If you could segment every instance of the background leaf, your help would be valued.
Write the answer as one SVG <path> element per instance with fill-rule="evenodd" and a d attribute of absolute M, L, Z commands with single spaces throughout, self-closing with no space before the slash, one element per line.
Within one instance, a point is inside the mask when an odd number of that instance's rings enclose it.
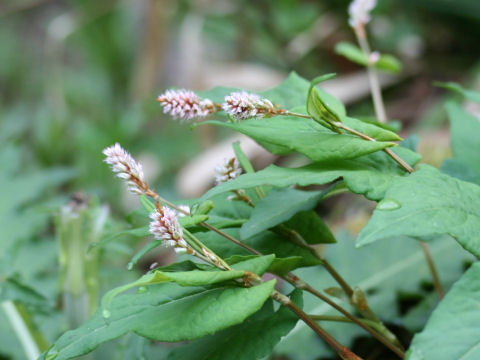
<path fill-rule="evenodd" d="M 250 219 L 240 228 L 240 237 L 244 239 L 248 238 L 270 228 L 271 228 L 288 220 L 299 211 L 309 210 L 316 206 L 324 194 L 322 191 L 302 191 L 291 188 L 284 188 L 280 189 L 273 189 L 262 199 L 258 202 L 253 210 Z"/>
<path fill-rule="evenodd" d="M 364 66 L 368 66 L 368 59 L 367 57 L 360 48 L 353 44 L 348 42 L 338 42 L 335 47 L 335 51 L 336 53 L 345 57 L 353 62 Z M 398 59 L 391 55 L 385 54 L 381 54 L 380 59 L 375 63 L 374 67 L 378 69 L 393 73 L 397 73 L 401 71 L 402 65 Z"/>
<path fill-rule="evenodd" d="M 424 330 L 420 333 L 415 335 L 407 355 L 406 360 L 448 360 L 452 359 L 473 360 L 480 358 L 480 328 L 478 324 L 480 320 L 480 289 L 479 285 L 480 273 L 480 263 L 476 262 L 451 289 L 433 312 Z"/>
<path fill-rule="evenodd" d="M 452 236 L 467 250 L 480 257 L 480 239 L 477 235 L 480 231 L 480 208 L 476 205 L 480 204 L 480 187 L 474 184 L 461 181 L 443 174 L 431 166 L 422 165 L 419 170 L 407 177 L 395 179 L 385 195 L 385 199 L 379 203 L 370 220 L 360 233 L 357 240 L 357 246 L 362 246 L 380 239 L 403 235 L 412 236 L 421 236 L 447 234 Z"/>

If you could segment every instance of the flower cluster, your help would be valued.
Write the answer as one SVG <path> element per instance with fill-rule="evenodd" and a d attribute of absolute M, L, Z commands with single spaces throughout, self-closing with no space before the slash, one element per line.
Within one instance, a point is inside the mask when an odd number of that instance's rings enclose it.
<path fill-rule="evenodd" d="M 238 161 L 235 157 L 228 159 L 224 159 L 224 162 L 215 168 L 215 179 L 216 185 L 226 182 L 233 179 L 237 177 L 242 173 L 242 169 Z"/>
<path fill-rule="evenodd" d="M 187 90 L 168 90 L 163 94 L 157 97 L 157 101 L 164 107 L 164 113 L 167 113 L 176 118 L 187 121 L 199 118 L 207 117 L 205 116 L 216 111 L 216 109 L 212 101 L 207 99 L 201 100 L 194 92 Z"/>
<path fill-rule="evenodd" d="M 144 176 L 141 164 L 137 163 L 128 152 L 121 147 L 119 143 L 116 144 L 103 150 L 103 153 L 106 157 L 105 162 L 111 166 L 112 171 L 116 173 L 119 178 L 126 180 L 129 190 L 134 193 L 139 194 L 143 194 L 149 189 L 144 179 Z"/>
<path fill-rule="evenodd" d="M 162 240 L 166 247 L 182 248 L 187 249 L 190 247 L 183 237 L 183 231 L 178 221 L 176 212 L 168 207 L 161 207 L 149 215 L 152 221 L 151 220 L 149 227 L 150 233 L 158 240 Z"/>
<path fill-rule="evenodd" d="M 258 95 L 248 93 L 244 91 L 240 92 L 235 92 L 225 97 L 225 102 L 221 105 L 224 111 L 236 120 L 240 120 L 255 117 L 260 117 L 269 113 L 273 113 L 275 109 L 273 104 L 268 99 L 262 98 Z"/>
<path fill-rule="evenodd" d="M 348 11 L 350 17 L 349 19 L 349 23 L 351 27 L 356 28 L 362 27 L 370 21 L 370 13 L 376 5 L 376 0 L 354 0 L 350 5 Z"/>

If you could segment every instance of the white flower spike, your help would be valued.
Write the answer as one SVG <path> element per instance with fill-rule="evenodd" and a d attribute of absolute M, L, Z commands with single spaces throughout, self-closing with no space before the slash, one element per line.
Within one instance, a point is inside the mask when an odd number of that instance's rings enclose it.
<path fill-rule="evenodd" d="M 189 247 L 183 236 L 183 232 L 176 215 L 175 211 L 167 207 L 163 207 L 159 210 L 157 210 L 150 214 L 151 221 L 149 227 L 150 233 L 158 240 L 163 240 L 165 247 L 178 247 L 185 248 Z"/>
<path fill-rule="evenodd" d="M 168 113 L 175 118 L 178 118 L 184 121 L 189 121 L 200 118 L 203 118 L 216 111 L 215 106 L 211 100 L 206 99 L 202 100 L 192 91 L 181 89 L 183 90 L 168 90 L 162 95 L 158 96 L 157 100 L 163 107 L 164 113 Z"/>
<path fill-rule="evenodd" d="M 144 176 L 141 164 L 135 161 L 132 156 L 117 143 L 115 145 L 108 147 L 103 150 L 103 153 L 106 157 L 104 161 L 109 164 L 113 172 L 117 174 L 117 177 L 126 180 L 126 182 L 130 191 L 137 194 L 143 194 L 149 189 L 144 179 Z"/>
<path fill-rule="evenodd" d="M 238 160 L 234 157 L 228 159 L 224 159 L 224 162 L 215 168 L 215 179 L 216 185 L 229 181 L 237 177 L 242 173 L 242 169 Z"/>
<path fill-rule="evenodd" d="M 351 27 L 356 28 L 362 27 L 367 24 L 370 20 L 370 13 L 376 5 L 376 0 L 353 0 L 350 5 L 348 11 L 350 17 L 349 19 L 349 23 Z"/>
<path fill-rule="evenodd" d="M 248 93 L 244 91 L 240 92 L 235 92 L 225 97 L 225 101 L 222 105 L 223 110 L 233 118 L 236 120 L 241 120 L 256 117 L 261 117 L 266 115 L 266 114 L 274 112 L 275 109 L 273 105 L 268 99 L 262 98 L 258 95 Z"/>

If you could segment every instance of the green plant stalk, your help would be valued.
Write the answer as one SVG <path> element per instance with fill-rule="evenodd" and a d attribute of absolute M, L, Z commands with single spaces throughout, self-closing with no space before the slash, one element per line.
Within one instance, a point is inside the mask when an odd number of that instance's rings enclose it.
<path fill-rule="evenodd" d="M 435 289 L 440 300 L 444 297 L 444 292 L 443 287 L 439 278 L 439 276 L 434 263 L 433 258 L 431 254 L 430 249 L 427 243 L 420 241 L 420 245 L 424 253 L 433 281 Z"/>
<path fill-rule="evenodd" d="M 183 228 L 184 233 L 200 248 L 200 254 L 203 254 L 203 250 L 205 250 L 216 258 L 221 266 L 223 266 L 225 270 L 232 270 L 232 268 L 225 261 L 206 246 L 197 238 L 190 232 L 187 229 Z M 205 256 L 204 256 L 210 264 L 211 263 L 213 262 Z"/>
<path fill-rule="evenodd" d="M 367 69 L 370 86 L 375 110 L 378 120 L 382 123 L 387 123 L 387 117 L 383 100 L 380 86 L 374 64 L 371 63 L 369 59 L 370 59 L 371 52 L 370 48 L 366 34 L 365 28 L 364 27 L 360 29 L 355 28 L 355 33 L 360 47 L 367 58 Z"/>
<path fill-rule="evenodd" d="M 48 344 L 41 333 L 35 326 L 31 317 L 27 310 L 20 304 L 8 300 L 1 303 L 2 309 L 4 310 L 5 314 L 13 328 L 16 335 L 21 344 L 26 356 L 27 360 L 34 360 L 38 358 L 42 352 L 48 348 Z"/>
<path fill-rule="evenodd" d="M 346 317 L 331 315 L 317 315 L 309 314 L 309 317 L 315 320 L 320 321 L 342 322 L 347 323 L 353 323 L 351 320 Z M 379 328 L 377 323 L 371 320 L 365 319 L 360 319 L 363 323 L 381 333 L 381 329 Z"/>

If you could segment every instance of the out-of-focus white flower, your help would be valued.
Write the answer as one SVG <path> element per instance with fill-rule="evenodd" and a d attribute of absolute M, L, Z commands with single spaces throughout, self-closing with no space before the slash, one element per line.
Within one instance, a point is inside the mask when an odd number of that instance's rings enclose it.
<path fill-rule="evenodd" d="M 370 13 L 376 5 L 376 0 L 353 0 L 349 6 L 348 12 L 350 17 L 349 20 L 349 24 L 354 28 L 362 27 L 370 21 Z"/>
<path fill-rule="evenodd" d="M 177 213 L 178 217 L 182 217 L 190 215 L 191 211 L 190 212 L 190 207 L 188 205 L 180 204 L 182 205 L 178 205 L 178 208 L 184 211 L 177 211 Z"/>
<path fill-rule="evenodd" d="M 266 114 L 274 111 L 274 106 L 268 99 L 262 98 L 258 95 L 254 94 L 250 94 L 244 91 L 240 92 L 235 92 L 225 97 L 225 101 L 222 105 L 223 110 L 236 120 L 240 120 L 255 117 L 260 117 Z"/>
<path fill-rule="evenodd" d="M 126 180 L 129 190 L 134 193 L 139 194 L 144 194 L 148 187 L 144 179 L 144 176 L 141 164 L 135 161 L 129 153 L 121 147 L 119 143 L 116 143 L 115 145 L 108 147 L 103 150 L 103 153 L 106 157 L 104 161 L 111 166 L 112 171 L 117 174 L 117 177 Z"/>
<path fill-rule="evenodd" d="M 215 179 L 216 185 L 226 182 L 233 179 L 237 177 L 242 173 L 242 169 L 238 161 L 235 157 L 228 159 L 224 159 L 224 162 L 215 168 Z"/>
<path fill-rule="evenodd" d="M 158 96 L 157 100 L 163 107 L 164 113 L 167 113 L 176 118 L 186 121 L 192 120 L 198 118 L 202 118 L 213 112 L 216 110 L 215 106 L 211 100 L 207 99 L 202 100 L 192 91 L 180 89 L 182 90 L 168 90 L 162 95 Z"/>
<path fill-rule="evenodd" d="M 368 63 L 373 66 L 374 65 L 380 60 L 381 56 L 381 54 L 377 51 L 373 51 L 375 52 L 371 52 L 368 58 Z"/>
<path fill-rule="evenodd" d="M 149 227 L 150 233 L 158 240 L 163 240 L 165 247 L 181 247 L 185 248 L 189 247 L 183 236 L 183 232 L 176 215 L 175 211 L 167 207 L 163 207 L 159 210 L 157 210 L 150 214 L 151 221 Z"/>

